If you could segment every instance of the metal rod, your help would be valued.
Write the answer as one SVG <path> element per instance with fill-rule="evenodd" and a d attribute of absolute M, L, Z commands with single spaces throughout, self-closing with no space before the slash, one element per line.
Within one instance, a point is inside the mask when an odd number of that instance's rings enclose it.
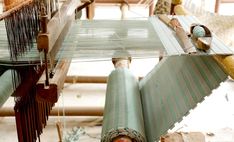
<path fill-rule="evenodd" d="M 103 114 L 104 108 L 102 107 L 67 107 L 61 108 L 63 107 L 56 107 L 52 108 L 52 109 L 50 113 L 50 116 L 58 116 L 58 112 L 60 115 L 60 117 L 63 113 L 63 108 L 65 111 L 65 116 L 103 116 Z M 14 117 L 15 115 L 14 109 L 11 107 L 3 107 L 1 108 L 0 109 L 0 117 Z"/>

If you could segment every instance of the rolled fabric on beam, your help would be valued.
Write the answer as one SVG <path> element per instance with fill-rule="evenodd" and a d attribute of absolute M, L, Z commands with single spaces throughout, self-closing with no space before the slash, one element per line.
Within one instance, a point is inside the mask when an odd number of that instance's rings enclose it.
<path fill-rule="evenodd" d="M 107 86 L 106 97 L 106 101 L 104 111 L 104 116 L 101 142 L 110 142 L 114 140 L 120 136 L 123 137 L 127 137 L 134 141 L 138 142 L 142 142 L 146 141 L 144 130 L 144 124 L 142 111 L 142 107 L 140 97 L 139 89 L 137 80 L 131 73 L 128 68 L 116 68 L 109 76 Z"/>
<path fill-rule="evenodd" d="M 2 107 L 2 106 L 9 97 L 13 92 L 14 91 L 13 87 L 12 72 L 16 72 L 13 70 L 8 70 L 4 72 L 0 77 L 0 107 Z"/>

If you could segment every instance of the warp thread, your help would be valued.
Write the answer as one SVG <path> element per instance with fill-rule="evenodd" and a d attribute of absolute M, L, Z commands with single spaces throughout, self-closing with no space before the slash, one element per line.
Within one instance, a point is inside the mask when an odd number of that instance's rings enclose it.
<path fill-rule="evenodd" d="M 4 19 L 6 27 L 10 56 L 11 56 L 11 60 L 17 60 L 17 56 L 22 56 L 24 52 L 30 51 L 30 50 L 36 42 L 36 37 L 39 31 L 40 23 L 39 25 L 39 21 L 38 4 L 35 2 L 33 2 L 29 4 L 24 6 L 20 9 L 16 11 L 9 16 L 5 18 Z"/>

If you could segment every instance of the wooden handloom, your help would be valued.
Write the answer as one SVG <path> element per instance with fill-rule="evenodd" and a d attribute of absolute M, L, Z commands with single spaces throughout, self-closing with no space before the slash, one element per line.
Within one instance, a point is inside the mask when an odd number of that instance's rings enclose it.
<path fill-rule="evenodd" d="M 14 115 L 16 119 L 16 124 L 19 142 L 31 142 L 40 139 L 40 135 L 47 123 L 46 122 L 50 113 L 52 106 L 56 103 L 63 85 L 70 64 L 70 60 L 60 60 L 54 59 L 57 53 L 71 24 L 75 17 L 75 9 L 77 12 L 94 1 L 82 2 L 75 0 L 69 0 L 63 3 L 60 9 L 52 12 L 49 6 L 49 9 L 46 1 L 36 1 L 31 0 L 25 1 L 18 1 L 5 0 L 4 11 L 1 16 L 1 20 L 10 19 L 12 15 L 14 16 L 23 9 L 32 6 L 30 5 L 38 6 L 38 10 L 40 10 L 40 17 L 41 25 L 37 25 L 41 32 L 31 41 L 37 41 L 37 49 L 40 52 L 45 55 L 43 61 L 38 61 L 39 57 L 31 63 L 41 62 L 41 65 L 30 65 L 30 62 L 21 62 L 26 65 L 13 66 L 3 63 L 0 69 L 4 69 L 1 72 L 2 76 L 1 81 L 6 84 L 1 93 L 6 97 L 13 96 L 18 99 L 15 99 Z M 27 49 L 29 52 L 28 54 L 24 49 L 30 47 L 22 47 L 21 53 L 13 54 L 17 51 L 11 51 L 12 53 L 10 59 L 16 65 L 22 54 L 25 56 L 36 49 Z M 13 80 L 9 82 L 3 80 L 10 77 L 12 74 L 14 76 Z M 6 98 L 1 98 L 1 101 L 6 101 Z M 28 27 L 17 27 L 22 28 L 30 28 Z M 17 33 L 20 34 L 28 34 L 26 33 Z M 53 76 L 53 72 L 57 72 Z M 7 88 L 7 92 L 3 91 Z M 8 69 L 14 70 L 12 72 Z M 39 15 L 33 15 L 36 17 Z M 20 22 L 19 20 L 14 22 Z M 7 38 L 10 38 L 9 34 Z"/>
<path fill-rule="evenodd" d="M 16 97 L 22 98 L 28 95 L 32 95 L 28 98 L 24 100 L 26 102 L 17 104 L 15 108 L 15 114 L 11 113 L 7 115 L 15 115 L 16 117 L 18 136 L 19 141 L 36 141 L 36 137 L 39 137 L 42 132 L 42 128 L 45 127 L 47 118 L 50 114 L 55 115 L 55 111 L 51 111 L 53 104 L 58 101 L 59 94 L 63 87 L 64 82 L 66 79 L 67 70 L 69 69 L 70 60 L 57 61 L 55 57 L 58 51 L 62 44 L 67 32 L 71 25 L 71 23 L 74 18 L 74 13 L 75 9 L 83 6 L 80 2 L 73 0 L 68 0 L 62 7 L 60 10 L 60 15 L 59 13 L 55 14 L 47 23 L 48 14 L 41 15 L 42 23 L 42 29 L 38 36 L 37 41 L 37 49 L 44 54 L 44 59 L 43 64 L 36 72 L 32 71 L 28 78 L 26 78 L 17 86 L 10 86 L 10 88 L 16 87 L 14 92 L 8 91 L 9 95 L 13 95 Z M 224 70 L 220 70 L 219 79 L 213 87 L 217 87 L 220 81 L 224 80 L 226 76 L 224 72 L 225 72 L 233 78 L 234 78 L 234 63 L 233 61 L 234 59 L 233 55 L 214 55 L 213 57 L 219 64 Z M 99 115 L 103 113 L 103 109 L 101 108 L 81 110 L 80 111 L 72 108 L 71 115 L 75 115 L 75 113 L 79 113 L 79 115 Z M 149 78 L 155 74 L 153 73 L 163 72 L 159 68 L 155 68 L 153 72 L 149 74 L 149 76 L 144 79 L 140 85 L 142 89 L 141 92 L 147 92 L 147 86 L 141 84 L 152 84 L 147 82 L 148 77 L 153 83 L 156 83 Z M 154 140 L 158 139 L 158 135 L 165 133 L 165 130 L 157 131 L 157 135 L 155 138 L 152 133 L 147 133 L 147 139 Z M 186 61 L 187 59 L 192 61 L 192 67 L 196 66 L 199 68 L 200 66 L 196 64 L 197 62 L 196 58 L 190 59 L 187 57 L 180 57 Z M 178 59 L 178 57 L 172 58 L 164 59 L 160 64 L 162 66 L 168 67 L 164 62 L 173 62 L 173 59 Z M 217 64 L 210 58 L 202 57 L 198 59 L 203 61 L 211 60 L 213 66 L 218 68 Z M 90 78 L 95 79 L 90 82 L 96 82 L 101 83 L 106 82 L 106 78 Z M 2 76 L 4 78 L 12 76 L 8 72 L 4 70 Z M 39 118 L 41 125 L 35 125 L 35 115 Z M 175 6 L 175 14 L 179 11 L 183 13 L 180 6 Z M 22 119 L 28 120 L 32 119 L 32 121 L 26 122 L 28 124 L 20 124 Z M 116 70 L 116 72 L 125 72 L 128 76 L 128 71 Z M 147 97 L 143 96 L 143 100 L 147 105 Z M 86 1 L 85 4 L 86 6 L 94 1 Z M 210 65 L 203 65 L 211 70 Z M 117 84 L 121 86 L 121 78 Z M 6 70 L 10 69 L 17 70 L 17 68 L 7 68 Z M 200 102 L 203 96 L 201 95 L 198 100 Z M 24 71 L 24 67 L 23 67 L 18 70 Z M 16 7 L 9 3 L 11 10 L 11 7 Z M 86 78 L 85 82 L 89 82 L 89 79 Z M 172 125 L 174 121 L 170 121 L 170 125 Z M 182 113 L 184 114 L 187 110 L 185 109 Z M 147 107 L 142 108 L 146 111 Z M 180 117 L 175 116 L 176 120 Z M 29 130 L 20 130 L 26 128 Z M 71 81 L 68 77 L 67 80 L 71 82 Z M 131 81 L 135 82 L 131 77 Z M 163 127 L 163 128 L 168 129 L 168 127 Z M 69 13 L 71 9 L 72 13 Z M 4 81 L 2 80 L 0 77 L 0 81 Z M 151 97 L 155 97 L 153 94 Z M 28 102 L 28 105 L 24 104 Z M 88 112 L 94 112 L 92 113 L 86 113 Z M 136 87 L 136 84 L 133 85 Z M 55 73 L 53 76 L 53 72 Z"/>

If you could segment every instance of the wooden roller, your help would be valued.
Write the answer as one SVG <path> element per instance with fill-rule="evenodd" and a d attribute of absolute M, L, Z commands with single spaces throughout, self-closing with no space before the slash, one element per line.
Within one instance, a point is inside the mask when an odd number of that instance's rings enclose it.
<path fill-rule="evenodd" d="M 126 136 L 120 136 L 116 138 L 112 141 L 115 142 L 132 142 L 131 138 L 130 138 Z"/>
<path fill-rule="evenodd" d="M 233 79 L 234 79 L 234 55 L 213 55 L 213 57 L 217 62 L 229 76 Z M 174 13 L 177 15 L 189 15 L 189 14 L 184 8 L 182 5 L 178 5 L 174 7 Z"/>

